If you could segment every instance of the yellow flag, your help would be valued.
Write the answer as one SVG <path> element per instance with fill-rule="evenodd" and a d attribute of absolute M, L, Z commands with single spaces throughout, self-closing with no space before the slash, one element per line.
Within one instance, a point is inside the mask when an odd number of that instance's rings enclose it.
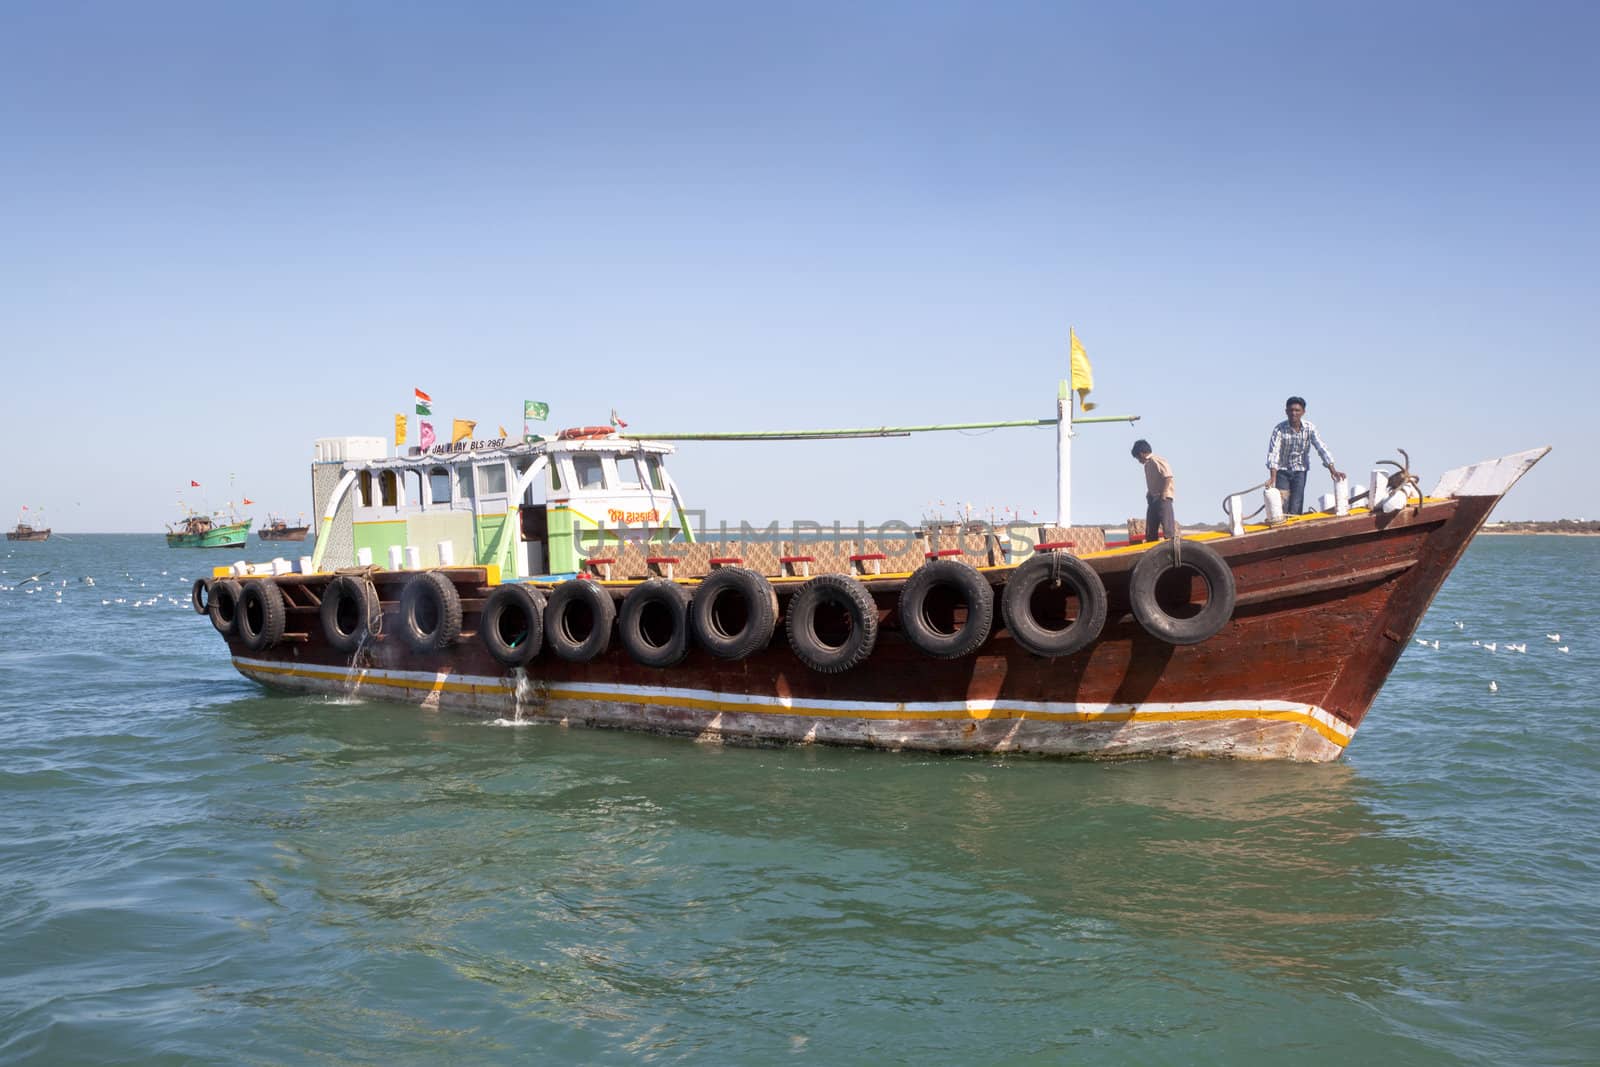
<path fill-rule="evenodd" d="M 503 425 L 498 427 L 499 433 L 499 437 L 504 438 L 508 436 L 506 429 Z"/>
<path fill-rule="evenodd" d="M 407 436 L 407 415 L 398 413 L 395 416 L 395 445 L 397 449 L 405 444 Z"/>
<path fill-rule="evenodd" d="M 477 423 L 472 420 L 457 419 L 453 419 L 452 435 L 451 439 L 452 443 L 458 442 L 471 437 Z"/>
<path fill-rule="evenodd" d="M 1084 348 L 1073 330 L 1069 327 L 1070 346 L 1071 388 L 1078 393 L 1081 410 L 1086 411 L 1092 410 L 1097 406 L 1087 401 L 1087 397 L 1093 387 L 1092 369 Z"/>

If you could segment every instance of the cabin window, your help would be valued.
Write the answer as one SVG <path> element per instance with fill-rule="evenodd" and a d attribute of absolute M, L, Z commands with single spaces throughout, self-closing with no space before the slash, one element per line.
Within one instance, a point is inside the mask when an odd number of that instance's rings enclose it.
<path fill-rule="evenodd" d="M 448 505 L 451 500 L 451 480 L 449 470 L 443 467 L 435 467 L 428 472 L 429 488 L 429 500 L 434 505 Z"/>
<path fill-rule="evenodd" d="M 624 489 L 641 489 L 641 484 L 638 466 L 635 457 L 627 455 L 617 456 L 615 462 L 617 474 L 617 488 Z"/>
<path fill-rule="evenodd" d="M 507 491 L 506 469 L 504 463 L 497 462 L 479 465 L 477 469 L 480 488 L 483 495 L 504 495 Z"/>
<path fill-rule="evenodd" d="M 475 498 L 471 467 L 466 465 L 456 468 L 457 498 L 463 500 L 469 501 Z"/>
<path fill-rule="evenodd" d="M 581 489 L 604 489 L 604 476 L 602 462 L 600 456 L 589 454 L 576 454 L 572 459 L 577 486 Z"/>
<path fill-rule="evenodd" d="M 551 456 L 548 467 L 549 489 L 553 492 L 562 490 L 562 481 L 559 469 L 559 460 Z"/>
<path fill-rule="evenodd" d="M 372 507 L 372 476 L 370 471 L 359 471 L 358 488 L 361 507 Z"/>
<path fill-rule="evenodd" d="M 659 458 L 653 454 L 644 458 L 651 488 L 655 490 L 665 492 L 666 490 L 665 482 Z"/>
<path fill-rule="evenodd" d="M 385 507 L 399 507 L 399 478 L 394 470 L 385 470 L 380 473 L 379 480 L 381 505 Z"/>
<path fill-rule="evenodd" d="M 412 469 L 405 472 L 401 480 L 401 497 L 399 503 L 403 506 L 409 501 L 414 507 L 421 508 L 424 498 L 422 494 L 423 484 L 423 472 L 419 469 Z"/>

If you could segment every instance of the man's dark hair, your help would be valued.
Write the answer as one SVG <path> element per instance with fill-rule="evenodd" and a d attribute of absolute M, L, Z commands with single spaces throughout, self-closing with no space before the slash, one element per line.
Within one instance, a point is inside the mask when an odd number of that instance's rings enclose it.
<path fill-rule="evenodd" d="M 1296 396 L 1290 396 L 1285 403 L 1285 407 L 1298 404 L 1303 409 L 1307 408 L 1306 400 L 1302 397 Z"/>
<path fill-rule="evenodd" d="M 1130 453 L 1136 458 L 1142 455 L 1147 455 L 1153 453 L 1153 449 L 1148 441 L 1144 439 L 1139 439 L 1134 442 Z"/>

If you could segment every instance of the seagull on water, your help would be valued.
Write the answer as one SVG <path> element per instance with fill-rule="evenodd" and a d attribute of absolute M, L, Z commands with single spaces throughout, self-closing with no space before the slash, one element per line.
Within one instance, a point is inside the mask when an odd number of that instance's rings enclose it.
<path fill-rule="evenodd" d="M 1438 640 L 1434 640 L 1431 644 L 1431 648 L 1434 650 L 1439 650 L 1440 646 L 1440 642 Z"/>
<path fill-rule="evenodd" d="M 1481 645 L 1483 648 L 1492 653 L 1496 652 L 1498 646 L 1496 642 L 1492 642 Z"/>
<path fill-rule="evenodd" d="M 1464 630 L 1465 627 L 1464 622 L 1458 620 L 1453 623 L 1454 627 L 1458 630 Z"/>
<path fill-rule="evenodd" d="M 1415 639 L 1417 644 L 1421 645 L 1425 647 L 1430 643 L 1425 639 L 1419 637 Z"/>
<path fill-rule="evenodd" d="M 1494 693 L 1498 692 L 1498 687 L 1496 681 L 1491 680 L 1488 686 L 1488 690 L 1490 693 Z"/>
<path fill-rule="evenodd" d="M 1558 646 L 1557 651 L 1561 653 L 1570 653 L 1570 648 L 1566 645 L 1561 645 L 1563 646 Z"/>
<path fill-rule="evenodd" d="M 1549 640 L 1553 642 L 1559 642 L 1562 636 L 1558 633 L 1548 633 L 1544 636 Z"/>

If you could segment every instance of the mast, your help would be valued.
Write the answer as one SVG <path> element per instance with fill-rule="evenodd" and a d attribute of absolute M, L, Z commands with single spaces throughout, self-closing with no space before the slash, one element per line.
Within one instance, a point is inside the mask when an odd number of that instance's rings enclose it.
<path fill-rule="evenodd" d="M 1058 387 L 1056 428 L 1057 432 L 1057 526 L 1067 528 L 1071 526 L 1071 448 L 1073 413 L 1072 393 L 1069 381 L 1061 380 Z"/>

